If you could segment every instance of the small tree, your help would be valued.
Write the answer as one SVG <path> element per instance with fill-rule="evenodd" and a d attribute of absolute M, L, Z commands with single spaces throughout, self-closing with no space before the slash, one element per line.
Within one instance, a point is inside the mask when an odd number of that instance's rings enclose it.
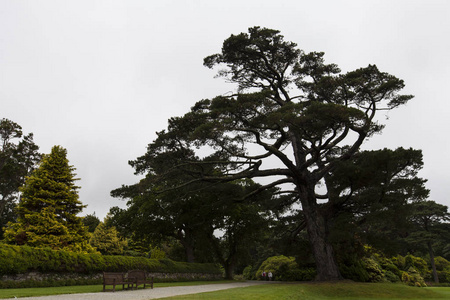
<path fill-rule="evenodd" d="M 24 186 L 21 190 L 23 195 L 18 207 L 18 219 L 16 223 L 9 222 L 5 232 L 5 240 L 9 243 L 39 247 L 50 247 L 54 249 L 62 249 L 78 251 L 90 251 L 94 250 L 87 243 L 87 232 L 82 223 L 82 218 L 77 216 L 85 206 L 80 202 L 75 181 L 74 167 L 69 165 L 66 149 L 55 145 L 49 155 L 44 155 L 38 167 L 26 181 Z"/>
<path fill-rule="evenodd" d="M 123 240 L 118 237 L 118 233 L 115 227 L 111 226 L 107 226 L 104 222 L 100 222 L 96 228 L 90 240 L 90 245 L 94 247 L 101 253 L 105 255 L 119 255 L 123 254 L 124 250 L 127 246 L 127 241 Z"/>

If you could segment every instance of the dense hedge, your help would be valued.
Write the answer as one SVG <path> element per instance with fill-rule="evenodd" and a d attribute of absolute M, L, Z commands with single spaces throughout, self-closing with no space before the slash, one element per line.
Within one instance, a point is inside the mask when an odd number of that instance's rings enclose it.
<path fill-rule="evenodd" d="M 103 271 L 112 272 L 124 272 L 134 269 L 140 269 L 150 272 L 173 273 L 189 273 L 220 274 L 221 270 L 216 265 L 210 264 L 204 264 L 177 262 L 167 259 L 150 259 L 142 257 L 111 256 L 96 254 L 86 254 L 54 250 L 46 248 L 42 249 L 25 246 L 19 246 L 0 244 L 0 276 L 19 274 L 32 271 L 36 271 L 44 273 L 57 272 L 72 272 L 86 274 L 98 273 Z"/>

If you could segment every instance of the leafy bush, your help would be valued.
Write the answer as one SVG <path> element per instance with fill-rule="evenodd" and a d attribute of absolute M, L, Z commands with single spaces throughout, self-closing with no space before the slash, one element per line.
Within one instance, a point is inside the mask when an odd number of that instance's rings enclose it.
<path fill-rule="evenodd" d="M 308 268 L 304 269 L 298 269 L 288 270 L 282 280 L 291 281 L 311 281 L 315 278 L 316 274 L 316 270 L 312 268 Z"/>
<path fill-rule="evenodd" d="M 243 271 L 243 277 L 247 280 L 253 280 L 257 278 L 254 276 L 255 272 L 252 266 L 250 265 L 246 267 L 245 267 Z"/>
<path fill-rule="evenodd" d="M 381 268 L 386 272 L 389 272 L 396 276 L 397 278 L 398 279 L 394 281 L 390 280 L 388 281 L 392 282 L 396 282 L 400 280 L 402 273 L 402 271 L 398 269 L 398 267 L 390 260 L 385 260 L 384 262 L 380 263 Z"/>
<path fill-rule="evenodd" d="M 257 271 L 255 275 L 257 279 L 261 279 L 261 275 L 264 271 L 267 273 L 272 272 L 274 280 L 287 281 L 297 281 L 312 280 L 316 274 L 315 270 L 310 268 L 306 269 L 300 269 L 295 261 L 295 258 L 291 257 L 287 257 L 282 255 L 283 256 L 278 256 L 270 257 L 263 262 Z"/>
<path fill-rule="evenodd" d="M 435 258 L 435 263 L 437 271 L 444 271 L 446 269 L 450 268 L 450 262 L 444 258 L 440 256 L 436 257 Z"/>
<path fill-rule="evenodd" d="M 379 253 L 375 253 L 372 248 L 370 255 L 359 260 L 355 258 L 352 259 L 340 264 L 340 270 L 343 277 L 352 280 L 362 282 L 382 282 L 386 281 L 391 282 L 399 282 L 403 272 L 394 264 L 393 260 L 386 257 Z M 402 260 L 398 256 L 394 261 Z"/>
<path fill-rule="evenodd" d="M 402 282 L 403 282 L 411 286 L 421 287 L 425 287 L 427 286 L 422 276 L 421 275 L 414 267 L 410 267 L 407 272 L 403 272 L 402 277 Z"/>
<path fill-rule="evenodd" d="M 405 265 L 404 270 L 408 270 L 412 267 L 425 277 L 426 276 L 431 274 L 431 272 L 426 261 L 422 258 L 413 256 L 414 255 L 407 255 L 405 258 Z"/>
<path fill-rule="evenodd" d="M 234 275 L 233 280 L 238 281 L 244 281 L 245 279 L 243 275 Z"/>
<path fill-rule="evenodd" d="M 405 264 L 406 266 L 405 257 L 399 255 L 397 256 L 391 258 L 391 259 L 394 265 L 400 270 L 405 270 Z"/>
<path fill-rule="evenodd" d="M 150 251 L 150 258 L 155 259 L 162 259 L 166 258 L 166 252 L 161 249 L 157 247 L 152 247 Z"/>
<path fill-rule="evenodd" d="M 369 281 L 372 282 L 382 282 L 384 277 L 384 275 L 381 267 L 377 261 L 375 259 L 371 258 L 364 258 L 363 261 L 364 265 L 369 277 Z"/>
<path fill-rule="evenodd" d="M 390 271 L 386 271 L 385 270 L 384 275 L 385 280 L 386 280 L 393 283 L 399 282 L 400 280 L 399 276 L 398 276 L 392 272 Z"/>
<path fill-rule="evenodd" d="M 351 260 L 353 261 L 348 261 L 345 263 L 341 263 L 339 267 L 341 274 L 344 278 L 359 282 L 368 282 L 369 280 L 369 275 L 365 267 L 364 263 L 360 260 Z"/>

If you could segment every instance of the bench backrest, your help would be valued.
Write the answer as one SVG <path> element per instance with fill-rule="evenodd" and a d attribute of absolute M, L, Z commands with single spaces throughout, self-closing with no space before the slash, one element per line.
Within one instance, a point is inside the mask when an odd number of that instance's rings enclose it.
<path fill-rule="evenodd" d="M 123 282 L 124 280 L 124 274 L 122 273 L 105 273 L 104 271 L 103 275 L 103 279 L 104 283 L 114 283 Z"/>

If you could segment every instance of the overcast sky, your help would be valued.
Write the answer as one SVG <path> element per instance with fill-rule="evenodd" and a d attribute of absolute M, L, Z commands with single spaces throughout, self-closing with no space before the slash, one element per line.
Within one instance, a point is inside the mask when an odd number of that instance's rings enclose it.
<path fill-rule="evenodd" d="M 245 0 L 137 1 L 129 0 L 43 1 L 0 0 L 0 118 L 7 118 L 21 125 L 25 133 L 32 132 L 42 153 L 49 153 L 53 145 L 60 145 L 68 149 L 68 157 L 80 179 L 80 200 L 88 205 L 83 214 L 94 213 L 102 219 L 113 205 L 124 207 L 124 202 L 110 197 L 111 190 L 138 180 L 128 162 L 145 153 L 147 145 L 155 139 L 155 132 L 166 128 L 168 117 L 184 115 L 196 101 L 225 93 L 235 89 L 202 65 L 205 56 L 220 52 L 223 40 L 234 34 L 247 31 L 248 27 L 259 26 L 280 30 L 287 40 L 295 42 L 305 51 L 324 51 L 326 63 L 336 63 L 344 72 L 371 64 L 404 80 L 406 85 L 403 93 L 416 95 L 407 105 L 389 113 L 384 132 L 371 139 L 363 148 L 370 149 L 412 147 L 423 151 L 425 165 L 419 176 L 428 179 L 427 187 L 431 190 L 431 200 L 450 206 L 449 111 L 450 105 L 447 90 L 450 83 L 450 1 L 391 1 L 336 1 L 287 1 Z"/>

